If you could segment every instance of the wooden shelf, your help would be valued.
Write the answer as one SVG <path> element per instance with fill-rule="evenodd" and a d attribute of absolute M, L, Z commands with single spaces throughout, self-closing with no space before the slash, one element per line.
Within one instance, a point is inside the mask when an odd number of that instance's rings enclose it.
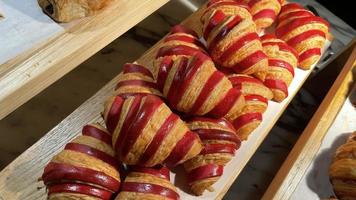
<path fill-rule="evenodd" d="M 334 125 L 334 120 L 338 115 L 339 111 L 344 104 L 351 90 L 355 85 L 355 81 L 353 75 L 356 63 L 356 40 L 354 40 L 349 48 L 352 52 L 343 68 L 314 115 L 300 137 L 270 185 L 263 197 L 263 199 L 290 199 L 298 185 L 307 171 L 310 165 L 313 161 L 320 148 L 324 138 L 330 129 L 329 128 Z M 303 193 L 298 195 L 302 198 L 311 199 L 306 196 L 307 195 L 304 190 Z M 353 109 L 346 112 L 354 113 Z M 319 196 L 317 199 L 322 198 L 328 198 Z M 342 130 L 339 130 L 339 134 L 342 134 Z M 336 137 L 336 133 L 333 138 L 334 140 Z M 294 199 L 301 199 L 299 198 L 291 198 Z"/>
<path fill-rule="evenodd" d="M 0 3 L 0 7 L 8 8 L 2 12 L 5 18 L 0 21 L 0 43 L 2 55 L 0 57 L 0 120 L 14 110 L 77 66 L 135 25 L 169 1 L 167 0 L 142 0 L 138 1 L 128 0 L 114 0 L 112 4 L 102 12 L 97 15 L 80 20 L 67 24 L 60 25 L 50 20 L 41 12 L 39 8 L 32 8 L 37 5 L 37 0 L 29 0 L 25 2 L 18 0 L 6 0 Z M 25 6 L 33 6 L 27 9 L 32 13 L 27 13 L 23 10 Z M 37 35 L 41 35 L 40 39 Z"/>

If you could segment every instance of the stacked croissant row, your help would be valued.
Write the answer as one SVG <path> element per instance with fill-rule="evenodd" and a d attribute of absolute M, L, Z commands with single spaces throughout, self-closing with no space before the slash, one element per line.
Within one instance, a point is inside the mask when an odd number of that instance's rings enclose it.
<path fill-rule="evenodd" d="M 48 189 L 50 199 L 109 199 L 118 192 L 116 199 L 179 199 L 177 189 L 170 181 L 170 169 L 183 164 L 186 174 L 186 183 L 194 194 L 201 195 L 207 190 L 212 190 L 214 184 L 223 174 L 225 165 L 233 158 L 242 141 L 246 140 L 262 121 L 262 117 L 268 106 L 268 100 L 282 102 L 288 95 L 288 87 L 292 82 L 295 69 L 303 58 L 302 63 L 311 65 L 316 56 L 305 58 L 306 52 L 322 47 L 321 42 L 325 42 L 325 38 L 318 35 L 299 36 L 307 32 L 327 32 L 326 22 L 305 10 L 301 7 L 275 0 L 252 0 L 248 1 L 222 0 L 210 0 L 201 17 L 202 36 L 206 43 L 206 46 L 196 32 L 180 25 L 173 27 L 169 35 L 165 37 L 152 61 L 152 66 L 129 63 L 124 65 L 113 94 L 106 102 L 102 114 L 106 128 L 98 125 L 88 125 L 83 128 L 82 135 L 66 145 L 65 149 L 53 158 L 46 168 L 42 178 Z M 280 33 L 260 35 L 268 27 L 272 25 L 276 20 Z M 305 17 L 318 20 L 308 21 Z M 292 37 L 298 37 L 298 42 Z"/>

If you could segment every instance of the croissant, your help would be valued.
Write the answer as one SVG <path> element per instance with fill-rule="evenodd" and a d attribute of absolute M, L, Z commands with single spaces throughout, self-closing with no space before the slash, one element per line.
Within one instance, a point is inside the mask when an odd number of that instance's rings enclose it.
<path fill-rule="evenodd" d="M 244 99 L 238 90 L 234 89 L 225 75 L 216 69 L 212 60 L 204 52 L 199 41 L 195 36 L 185 29 L 180 29 L 174 28 L 174 30 L 165 40 L 158 52 L 154 65 L 154 74 L 156 74 L 158 87 L 169 104 L 171 108 L 192 115 L 208 115 L 217 118 L 225 117 L 233 120 L 235 114 L 240 111 L 244 104 Z"/>
<path fill-rule="evenodd" d="M 162 94 L 160 93 L 156 83 L 154 79 L 153 75 L 150 70 L 149 70 L 145 67 L 141 65 L 132 63 L 127 63 L 123 66 L 123 70 L 118 77 L 118 82 L 115 89 L 115 95 L 120 95 L 118 96 L 126 97 L 141 94 L 139 95 L 150 94 L 158 96 L 162 96 Z"/>
<path fill-rule="evenodd" d="M 262 114 L 267 108 L 268 104 L 268 100 L 272 98 L 273 96 L 272 92 L 259 80 L 253 77 L 246 75 L 236 74 L 232 74 L 228 76 L 232 84 L 233 84 L 234 88 L 239 89 L 244 96 L 245 100 L 245 105 L 241 112 L 237 116 L 232 122 L 235 128 L 238 135 L 242 140 L 246 140 L 252 131 L 258 127 L 262 120 Z"/>
<path fill-rule="evenodd" d="M 208 50 L 213 60 L 222 67 L 233 69 L 236 73 L 251 74 L 259 74 L 262 79 L 265 71 L 267 70 L 268 64 L 267 56 L 263 53 L 261 42 L 257 33 L 256 25 L 253 21 L 247 5 L 241 2 L 235 1 L 222 0 L 220 1 L 211 1 L 202 16 L 201 20 L 203 24 L 203 36 L 207 42 Z"/>
<path fill-rule="evenodd" d="M 188 127 L 199 135 L 204 145 L 204 147 L 200 154 L 184 163 L 185 170 L 188 172 L 188 182 L 191 189 L 196 195 L 200 195 L 220 178 L 223 173 L 223 168 L 233 157 L 236 149 L 240 147 L 241 142 L 239 138 L 236 134 L 235 130 L 231 123 L 224 119 L 213 119 L 202 117 L 196 117 L 188 122 Z"/>
<path fill-rule="evenodd" d="M 69 22 L 73 20 L 81 18 L 95 14 L 95 13 L 103 8 L 108 5 L 108 3 L 112 0 L 38 0 L 38 3 L 45 13 L 47 14 L 55 20 L 59 22 Z"/>
<path fill-rule="evenodd" d="M 294 76 L 294 68 L 296 68 L 298 64 L 298 55 L 296 51 L 285 43 L 283 40 L 277 39 L 274 35 L 268 34 L 261 37 L 263 47 L 264 51 L 268 57 L 269 67 L 265 79 L 264 84 L 272 90 L 273 94 L 273 100 L 280 102 L 284 100 L 288 95 L 288 87 L 292 81 Z"/>
<path fill-rule="evenodd" d="M 121 191 L 115 200 L 134 200 L 138 199 L 153 200 L 164 200 L 168 199 L 173 200 L 179 200 L 179 195 L 176 188 L 170 181 L 170 173 L 167 167 L 157 168 L 153 168 L 135 167 L 128 175 L 122 185 Z"/>
<path fill-rule="evenodd" d="M 272 25 L 280 11 L 282 6 L 284 2 L 284 0 L 247 0 L 247 2 L 250 8 L 250 11 L 253 17 L 253 19 L 256 25 L 258 30 L 261 30 L 268 27 Z"/>
<path fill-rule="evenodd" d="M 348 138 L 347 142 L 338 148 L 334 157 L 334 159 L 330 167 L 329 172 L 330 178 L 334 188 L 337 197 L 342 200 L 349 200 L 356 199 L 356 131 Z"/>
<path fill-rule="evenodd" d="M 102 126 L 92 124 L 83 126 L 82 135 L 77 137 L 65 146 L 64 150 L 54 156 L 47 166 L 45 167 L 42 179 L 48 190 L 49 199 L 53 200 L 58 199 L 110 199 L 113 193 L 118 192 L 120 185 L 120 176 L 118 170 L 118 163 L 114 156 L 114 151 L 111 146 L 111 136 Z"/>
<path fill-rule="evenodd" d="M 114 148 L 117 153 L 120 160 L 124 163 L 130 165 L 137 165 L 151 167 L 160 164 L 165 164 L 169 166 L 173 166 L 181 163 L 197 155 L 201 151 L 202 147 L 199 137 L 195 133 L 191 132 L 183 121 L 169 109 L 167 105 L 157 96 L 149 95 L 144 96 L 139 95 L 124 98 L 120 96 L 114 96 L 107 101 L 103 115 L 109 132 L 112 133 L 112 143 Z"/>
<path fill-rule="evenodd" d="M 298 52 L 299 56 L 299 67 L 302 69 L 310 69 L 311 65 L 312 65 L 320 59 L 321 55 L 321 51 L 326 41 L 326 36 L 329 31 L 329 23 L 320 17 L 316 16 L 311 12 L 305 9 L 300 5 L 296 3 L 290 3 L 283 6 L 282 7 L 280 14 L 278 18 L 278 23 L 275 34 L 279 38 L 285 41 Z"/>

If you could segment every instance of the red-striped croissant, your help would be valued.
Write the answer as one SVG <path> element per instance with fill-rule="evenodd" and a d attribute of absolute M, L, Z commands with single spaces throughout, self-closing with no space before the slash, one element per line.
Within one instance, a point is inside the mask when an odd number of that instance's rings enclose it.
<path fill-rule="evenodd" d="M 268 57 L 269 66 L 264 83 L 266 86 L 270 88 L 273 93 L 273 100 L 280 102 L 284 100 L 288 95 L 288 87 L 292 81 L 294 76 L 294 68 L 296 68 L 298 64 L 298 55 L 296 51 L 285 43 L 283 40 L 277 39 L 274 35 L 268 34 L 261 37 L 263 47 L 264 51 Z"/>
<path fill-rule="evenodd" d="M 198 134 L 204 145 L 204 147 L 200 154 L 184 163 L 184 166 L 188 174 L 188 183 L 192 191 L 197 195 L 201 195 L 206 189 L 210 189 L 211 185 L 217 181 L 223 173 L 223 168 L 233 157 L 236 149 L 240 147 L 241 142 L 239 138 L 236 134 L 235 130 L 231 123 L 224 119 L 213 119 L 201 117 L 197 117 L 188 122 L 188 126 L 190 129 Z"/>
<path fill-rule="evenodd" d="M 241 2 L 226 0 L 221 0 L 219 1 L 211 1 L 205 11 L 202 17 L 203 29 L 203 36 L 207 42 L 209 52 L 214 61 L 222 67 L 233 69 L 236 73 L 251 74 L 258 73 L 263 80 L 263 73 L 267 70 L 268 64 L 267 57 L 263 51 L 260 39 L 256 31 L 256 26 L 249 11 L 248 5 Z"/>
<path fill-rule="evenodd" d="M 134 167 L 125 179 L 125 180 L 122 184 L 121 191 L 115 200 L 134 200 L 138 199 L 151 200 L 179 200 L 179 195 L 176 188 L 170 181 L 170 173 L 168 169 L 164 167 L 160 168 L 148 168 Z"/>
<path fill-rule="evenodd" d="M 112 194 L 117 192 L 119 190 L 120 182 L 120 178 L 118 170 L 118 163 L 114 156 L 114 151 L 111 146 L 111 135 L 102 127 L 98 125 L 85 125 L 82 131 L 82 135 L 76 138 L 66 145 L 62 151 L 53 157 L 49 164 L 45 167 L 42 179 L 47 187 L 48 189 L 48 199 L 56 200 L 61 199 L 102 199 L 107 200 L 111 198 Z"/>
<path fill-rule="evenodd" d="M 233 119 L 235 114 L 241 110 L 244 104 L 244 99 L 238 90 L 234 89 L 225 75 L 216 69 L 213 62 L 210 57 L 203 53 L 200 43 L 196 37 L 188 31 L 182 28 L 178 30 L 176 26 L 170 34 L 165 40 L 158 52 L 154 69 L 157 79 L 158 87 L 166 98 L 171 108 L 192 115 L 209 115 L 217 118 L 224 117 Z"/>
<path fill-rule="evenodd" d="M 151 95 L 142 96 L 142 95 L 130 96 L 132 97 L 123 98 L 119 96 L 112 97 L 106 104 L 104 113 L 104 117 L 108 130 L 113 134 L 112 143 L 121 161 L 126 164 L 133 165 L 138 165 L 150 167 L 160 164 L 165 164 L 172 166 L 179 164 L 197 155 L 201 151 L 202 146 L 198 136 L 194 133 L 190 131 L 184 122 L 168 108 L 168 107 L 159 97 Z"/>
<path fill-rule="evenodd" d="M 242 140 L 246 140 L 252 131 L 258 127 L 262 120 L 262 114 L 267 108 L 268 104 L 268 100 L 272 98 L 273 96 L 272 92 L 259 80 L 247 75 L 243 75 L 233 74 L 228 76 L 231 82 L 235 88 L 240 90 L 244 96 L 246 105 L 236 118 L 232 122 L 235 128 L 237 133 Z"/>
<path fill-rule="evenodd" d="M 260 30 L 268 27 L 272 25 L 280 11 L 282 6 L 284 2 L 284 0 L 247 0 L 244 2 L 247 2 L 250 8 L 250 11 L 253 17 L 253 19 L 256 24 L 258 30 Z"/>
<path fill-rule="evenodd" d="M 285 41 L 298 52 L 299 56 L 299 67 L 303 69 L 308 69 L 316 62 L 320 59 L 321 54 L 321 50 L 324 46 L 326 39 L 326 37 L 329 31 L 329 23 L 320 17 L 316 16 L 311 12 L 305 9 L 300 5 L 296 3 L 290 3 L 283 6 L 282 7 L 280 14 L 278 18 L 278 24 L 275 32 L 277 37 Z"/>
<path fill-rule="evenodd" d="M 120 74 L 118 78 L 118 82 L 115 89 L 115 94 L 118 95 L 125 97 L 140 94 L 144 95 L 145 94 L 151 94 L 159 96 L 162 96 L 157 87 L 157 85 L 152 74 L 148 69 L 141 65 L 133 63 L 127 63 L 123 66 L 123 70 Z"/>

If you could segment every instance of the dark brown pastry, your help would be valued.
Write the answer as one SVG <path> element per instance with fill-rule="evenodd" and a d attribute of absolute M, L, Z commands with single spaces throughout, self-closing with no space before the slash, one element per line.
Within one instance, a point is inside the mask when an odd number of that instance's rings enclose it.
<path fill-rule="evenodd" d="M 38 3 L 45 13 L 49 15 L 50 17 L 59 22 L 69 22 L 73 20 L 81 18 L 95 14 L 98 11 L 105 7 L 111 0 L 38 0 Z"/>
<path fill-rule="evenodd" d="M 356 200 L 356 132 L 354 132 L 348 139 L 346 143 L 340 146 L 337 150 L 332 163 L 330 167 L 329 172 L 330 178 L 336 195 L 339 199 L 344 200 Z"/>

